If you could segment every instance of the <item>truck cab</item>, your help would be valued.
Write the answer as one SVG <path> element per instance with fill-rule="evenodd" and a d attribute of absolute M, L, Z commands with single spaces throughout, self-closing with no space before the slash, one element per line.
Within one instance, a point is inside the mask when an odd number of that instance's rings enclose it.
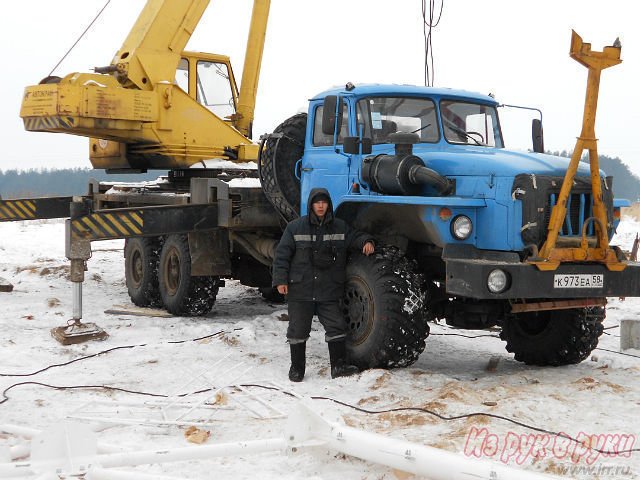
<path fill-rule="evenodd" d="M 406 241 L 442 248 L 449 244 L 470 246 L 484 250 L 523 252 L 532 245 L 540 246 L 544 238 L 550 208 L 554 205 L 568 163 L 567 159 L 542 154 L 505 150 L 498 112 L 498 103 L 493 97 L 460 90 L 407 86 L 366 85 L 350 89 L 335 89 L 320 93 L 310 101 L 304 155 L 301 160 L 301 188 L 302 212 L 306 209 L 305 200 L 311 188 L 322 186 L 331 191 L 338 213 L 356 219 L 357 227 L 389 234 L 389 238 L 406 237 Z M 422 164 L 450 181 L 453 186 L 448 195 L 441 195 L 429 184 L 385 186 L 398 167 L 391 159 L 399 145 L 393 143 L 404 138 L 396 133 L 412 134 L 411 155 L 418 158 Z M 589 165 L 581 164 L 576 179 L 577 187 L 570 199 L 570 213 L 562 234 L 566 239 L 579 237 L 584 221 L 591 216 L 589 190 Z M 322 125 L 325 97 L 339 97 L 342 107 L 341 124 L 335 135 L 323 133 Z M 345 154 L 344 138 L 355 137 L 371 140 L 371 153 Z M 614 222 L 612 180 L 601 174 L 607 207 L 611 211 L 609 231 L 613 235 Z M 367 171 L 367 162 L 382 155 L 389 156 L 376 163 L 376 172 Z M 390 213 L 399 208 L 404 212 L 401 216 Z M 382 218 L 385 222 L 382 231 L 377 224 Z"/>

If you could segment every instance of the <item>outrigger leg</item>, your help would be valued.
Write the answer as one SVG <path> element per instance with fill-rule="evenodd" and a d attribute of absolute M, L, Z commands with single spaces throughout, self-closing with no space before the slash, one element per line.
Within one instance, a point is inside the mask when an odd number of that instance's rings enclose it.
<path fill-rule="evenodd" d="M 71 207 L 70 218 L 66 222 L 66 256 L 71 261 L 70 278 L 73 283 L 73 315 L 66 325 L 51 329 L 52 336 L 59 342 L 64 345 L 76 344 L 91 340 L 102 340 L 107 338 L 108 334 L 94 323 L 82 323 L 82 286 L 84 279 L 84 272 L 86 268 L 86 262 L 91 256 L 91 245 L 89 239 L 81 237 L 74 233 L 71 227 L 71 221 L 89 212 L 90 207 L 82 197 L 74 197 Z"/>

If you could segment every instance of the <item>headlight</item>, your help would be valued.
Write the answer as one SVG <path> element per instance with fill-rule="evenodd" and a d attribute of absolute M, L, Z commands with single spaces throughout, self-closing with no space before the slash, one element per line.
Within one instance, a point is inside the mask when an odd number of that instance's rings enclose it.
<path fill-rule="evenodd" d="M 496 294 L 502 292 L 508 288 L 509 284 L 509 277 L 507 273 L 499 269 L 495 269 L 490 272 L 487 278 L 487 284 L 488 288 L 491 292 Z"/>
<path fill-rule="evenodd" d="M 458 215 L 453 221 L 451 225 L 451 230 L 454 237 L 459 240 L 465 240 L 471 235 L 472 231 L 472 223 L 470 218 L 464 215 Z"/>

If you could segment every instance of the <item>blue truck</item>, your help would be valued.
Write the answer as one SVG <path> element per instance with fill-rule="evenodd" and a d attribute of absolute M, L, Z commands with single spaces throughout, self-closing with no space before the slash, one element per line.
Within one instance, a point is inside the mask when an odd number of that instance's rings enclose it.
<path fill-rule="evenodd" d="M 493 97 L 460 90 L 399 85 L 349 85 L 320 93 L 310 100 L 308 112 L 295 115 L 262 140 L 260 166 L 266 196 L 286 221 L 307 210 L 306 199 L 311 188 L 324 187 L 330 191 L 337 216 L 374 235 L 382 247 L 372 258 L 356 255 L 350 260 L 343 309 L 350 328 L 349 347 L 352 361 L 363 367 L 389 367 L 410 365 L 424 349 L 430 321 L 443 318 L 451 326 L 473 330 L 501 326 L 501 337 L 517 360 L 536 365 L 564 365 L 583 361 L 596 346 L 601 335 L 607 296 L 638 296 L 637 265 L 629 265 L 622 271 L 612 271 L 602 264 L 568 261 L 552 271 L 540 270 L 533 262 L 546 238 L 551 211 L 558 198 L 570 160 L 541 153 L 541 126 L 534 120 L 534 151 L 529 153 L 505 150 L 498 113 L 499 104 Z M 587 242 L 594 242 L 593 202 L 589 163 L 581 163 L 576 171 L 558 244 L 579 245 L 584 230 Z M 602 200 L 607 212 L 607 236 L 613 236 L 625 200 L 614 200 L 612 178 L 601 173 Z M 622 262 L 625 254 L 615 246 L 616 254 Z M 271 178 L 280 178 L 278 189 Z"/>

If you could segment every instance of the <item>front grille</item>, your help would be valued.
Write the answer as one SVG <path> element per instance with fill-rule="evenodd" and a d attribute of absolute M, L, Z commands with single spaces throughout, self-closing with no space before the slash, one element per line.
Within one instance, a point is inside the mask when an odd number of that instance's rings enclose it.
<path fill-rule="evenodd" d="M 574 193 L 570 194 L 567 200 L 567 211 L 562 229 L 558 234 L 562 236 L 581 236 L 585 220 L 593 216 L 593 207 L 592 196 L 589 191 L 588 193 Z M 549 203 L 545 210 L 545 225 L 548 225 L 552 209 L 556 205 L 558 194 L 554 193 L 549 195 Z M 594 235 L 594 229 L 593 222 L 590 222 L 587 228 L 587 235 Z"/>
<path fill-rule="evenodd" d="M 512 190 L 512 196 L 514 200 L 522 202 L 522 216 L 521 237 L 524 245 L 534 245 L 541 247 L 545 240 L 552 210 L 556 204 L 563 181 L 563 177 L 541 176 L 529 174 L 521 174 L 516 176 Z M 584 224 L 587 219 L 593 216 L 593 196 L 591 190 L 590 177 L 576 177 L 567 202 L 567 213 L 559 235 L 566 238 L 581 237 Z M 603 201 L 609 221 L 606 227 L 611 235 L 613 212 L 612 178 L 608 177 L 602 184 Z M 589 222 L 587 229 L 587 236 L 595 236 L 595 230 L 593 222 Z"/>

